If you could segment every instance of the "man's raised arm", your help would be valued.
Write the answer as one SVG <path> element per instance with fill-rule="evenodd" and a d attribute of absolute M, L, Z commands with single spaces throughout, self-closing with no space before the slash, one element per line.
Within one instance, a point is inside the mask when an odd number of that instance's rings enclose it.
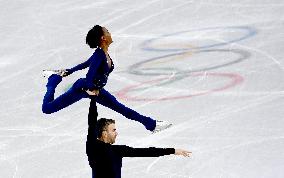
<path fill-rule="evenodd" d="M 88 129 L 88 140 L 91 139 L 92 139 L 92 140 L 97 138 L 97 127 L 96 129 L 97 121 L 98 114 L 97 110 L 96 101 L 93 99 L 91 99 L 90 106 L 89 105 L 88 121 L 89 128 Z"/>

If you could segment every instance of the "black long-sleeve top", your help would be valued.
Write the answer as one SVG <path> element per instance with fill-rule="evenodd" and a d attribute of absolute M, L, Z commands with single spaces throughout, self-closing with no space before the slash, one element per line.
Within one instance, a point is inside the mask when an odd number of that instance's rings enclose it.
<path fill-rule="evenodd" d="M 167 155 L 176 153 L 174 148 L 157 148 L 153 147 L 147 148 L 134 148 L 124 145 L 112 145 L 108 143 L 105 143 L 97 139 L 97 133 L 96 126 L 97 118 L 98 114 L 95 100 L 91 100 L 88 117 L 88 122 L 89 126 L 87 140 L 86 148 L 86 152 L 88 156 L 89 163 L 91 167 L 96 178 L 121 178 L 121 174 L 122 160 L 123 157 L 155 157 Z"/>

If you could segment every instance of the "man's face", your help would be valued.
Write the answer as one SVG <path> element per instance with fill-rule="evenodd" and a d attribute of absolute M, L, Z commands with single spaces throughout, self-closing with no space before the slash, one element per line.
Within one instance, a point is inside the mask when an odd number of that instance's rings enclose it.
<path fill-rule="evenodd" d="M 107 134 L 107 138 L 106 136 L 108 143 L 112 144 L 115 143 L 116 138 L 118 134 L 116 130 L 115 124 L 112 124 L 108 125 L 106 132 Z"/>

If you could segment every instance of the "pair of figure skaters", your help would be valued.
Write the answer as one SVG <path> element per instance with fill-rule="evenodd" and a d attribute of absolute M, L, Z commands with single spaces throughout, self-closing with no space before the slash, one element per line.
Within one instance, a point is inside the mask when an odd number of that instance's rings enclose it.
<path fill-rule="evenodd" d="M 170 148 L 166 149 L 158 148 L 133 148 L 122 145 L 112 145 L 115 141 L 117 134 L 114 120 L 110 119 L 101 119 L 97 122 L 97 111 L 96 102 L 119 113 L 129 119 L 137 121 L 143 124 L 146 129 L 154 133 L 166 129 L 172 125 L 165 121 L 156 120 L 150 117 L 144 116 L 120 103 L 116 98 L 103 88 L 107 82 L 109 74 L 113 71 L 114 65 L 112 60 L 108 53 L 108 48 L 113 41 L 111 35 L 107 29 L 96 24 L 88 33 L 86 37 L 86 43 L 95 50 L 92 56 L 86 61 L 70 69 L 54 71 L 44 71 L 45 77 L 49 76 L 47 84 L 46 83 L 47 90 L 43 100 L 42 109 L 43 113 L 50 114 L 58 111 L 84 98 L 90 98 L 91 100 L 88 117 L 89 119 L 89 127 L 87 145 L 87 153 L 90 165 L 93 170 L 93 177 L 98 178 L 102 177 L 107 178 L 117 178 L 121 177 L 122 157 L 153 156 L 159 156 L 173 154 L 188 156 L 192 153 L 184 150 Z M 56 98 L 54 98 L 55 90 L 57 86 L 62 80 L 62 78 L 68 76 L 74 72 L 85 68 L 89 68 L 85 78 L 81 78 L 76 81 L 68 91 Z"/>

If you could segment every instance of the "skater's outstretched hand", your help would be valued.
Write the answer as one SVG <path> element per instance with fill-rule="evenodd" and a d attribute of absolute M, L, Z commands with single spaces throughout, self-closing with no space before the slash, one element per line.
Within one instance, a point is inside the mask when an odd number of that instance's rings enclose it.
<path fill-rule="evenodd" d="M 86 90 L 86 92 L 90 95 L 94 96 L 98 96 L 99 94 L 99 90 L 95 90 L 97 89 L 90 91 L 91 90 Z"/>
<path fill-rule="evenodd" d="M 185 157 L 190 157 L 192 154 L 192 152 L 180 149 L 175 149 L 175 155 L 181 155 Z"/>

